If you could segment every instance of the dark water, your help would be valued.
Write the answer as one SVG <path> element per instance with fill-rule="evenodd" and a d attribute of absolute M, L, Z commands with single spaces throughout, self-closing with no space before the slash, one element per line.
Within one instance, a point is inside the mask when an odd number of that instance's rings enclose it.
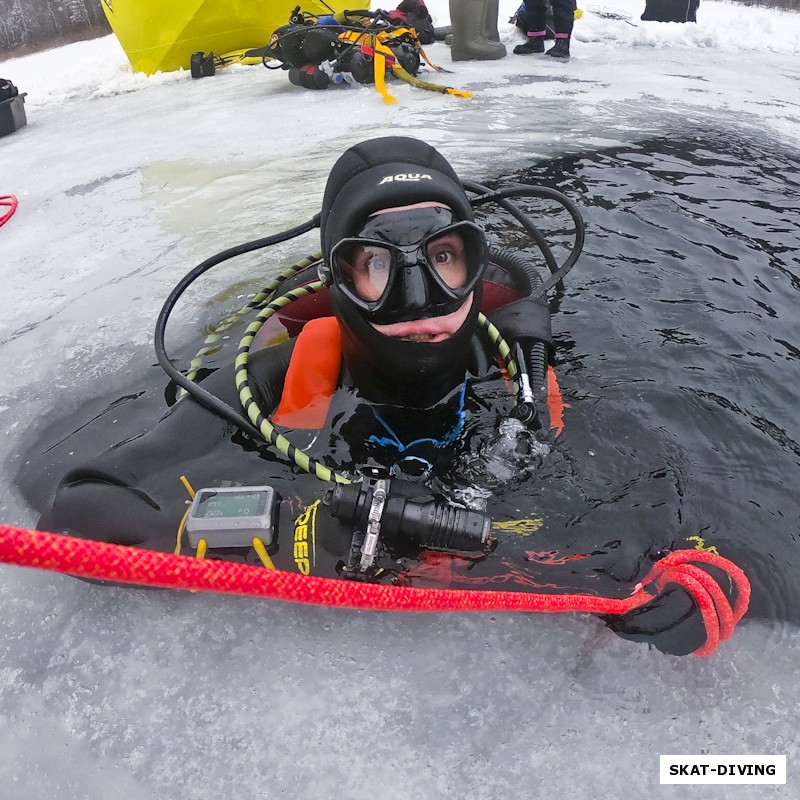
<path fill-rule="evenodd" d="M 563 525 L 564 533 L 599 541 L 667 542 L 674 536 L 699 536 L 745 568 L 753 584 L 752 613 L 800 620 L 800 507 L 796 489 L 800 472 L 800 425 L 797 414 L 800 379 L 800 338 L 796 312 L 800 289 L 800 157 L 768 141 L 738 134 L 733 130 L 707 128 L 531 167 L 518 178 L 554 185 L 579 201 L 589 229 L 585 254 L 569 278 L 567 296 L 554 304 L 561 384 L 570 405 L 564 436 L 539 476 L 544 516 Z"/>
<path fill-rule="evenodd" d="M 531 166 L 519 174 L 486 177 L 496 183 L 529 182 L 558 188 L 579 204 L 588 226 L 585 253 L 567 280 L 566 293 L 551 300 L 558 353 L 556 369 L 567 404 L 565 431 L 533 474 L 502 487 L 494 486 L 489 508 L 495 518 L 534 517 L 542 519 L 542 529 L 521 550 L 536 550 L 545 563 L 549 552 L 597 555 L 610 578 L 628 587 L 642 571 L 642 563 L 662 550 L 694 541 L 712 547 L 745 568 L 753 584 L 752 614 L 800 621 L 800 589 L 795 578 L 800 561 L 800 504 L 793 490 L 800 475 L 800 426 L 794 414 L 800 375 L 800 342 L 794 312 L 800 293 L 800 156 L 728 128 L 689 131 Z M 41 467 L 64 450 L 86 456 L 120 439 L 120 426 L 110 420 L 124 418 L 129 435 L 147 427 L 164 406 L 162 374 L 153 368 L 137 377 L 126 397 L 102 397 L 76 415 L 29 435 L 37 475 L 21 475 L 22 486 L 33 505 L 42 507 L 59 476 L 59 467 Z M 566 240 L 568 221 L 563 214 L 547 213 L 541 224 L 553 240 Z M 493 419 L 478 416 L 469 429 L 491 429 Z M 183 348 L 189 358 L 199 341 Z"/>

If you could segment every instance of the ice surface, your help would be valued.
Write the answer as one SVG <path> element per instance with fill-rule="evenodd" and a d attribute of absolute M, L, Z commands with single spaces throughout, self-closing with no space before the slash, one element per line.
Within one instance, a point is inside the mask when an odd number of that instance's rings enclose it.
<path fill-rule="evenodd" d="M 1 567 L 0 583 L 0 785 L 7 800 L 263 798 L 479 798 L 796 797 L 800 703 L 795 681 L 800 639 L 793 628 L 749 622 L 712 659 L 677 659 L 619 640 L 590 617 L 436 616 L 358 613 L 207 596 L 99 588 L 61 577 Z M 117 43 L 110 37 L 0 63 L 0 72 L 27 93 L 28 127 L 0 141 L 0 194 L 17 194 L 20 210 L 0 232 L 0 277 L 4 312 L 0 321 L 0 439 L 3 458 L 0 520 L 30 526 L 35 517 L 9 486 L 25 454 L 19 446 L 24 429 L 85 404 L 97 390 L 125 386 L 152 361 L 152 326 L 165 294 L 192 265 L 220 249 L 294 225 L 316 213 L 328 169 L 345 147 L 373 135 L 416 134 L 440 147 L 464 177 L 483 179 L 555 155 L 640 139 L 693 121 L 722 120 L 796 146 L 800 132 L 800 15 L 705 0 L 695 25 L 642 23 L 640 3 L 620 0 L 614 8 L 630 14 L 633 25 L 588 13 L 577 23 L 570 62 L 509 56 L 501 61 L 451 63 L 445 45 L 432 45 L 428 54 L 453 73 L 425 77 L 475 91 L 469 102 L 391 84 L 399 103 L 388 107 L 371 88 L 317 93 L 298 90 L 281 73 L 239 66 L 199 82 L 182 73 L 149 77 L 132 74 Z M 787 787 L 659 787 L 658 753 L 786 753 L 790 769 Z M 221 271 L 185 302 L 193 309 L 240 271 Z M 501 2 L 501 34 L 510 49 L 522 36 L 506 22 L 515 3 Z M 169 333 L 177 342 L 195 334 L 185 314 Z M 447 23 L 446 0 L 430 0 L 436 24 Z"/>

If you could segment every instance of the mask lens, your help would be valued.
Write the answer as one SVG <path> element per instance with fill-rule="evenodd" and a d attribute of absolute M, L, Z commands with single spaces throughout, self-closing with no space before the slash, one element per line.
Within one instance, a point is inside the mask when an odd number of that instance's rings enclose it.
<path fill-rule="evenodd" d="M 344 242 L 336 249 L 335 258 L 341 282 L 352 295 L 368 303 L 377 302 L 387 290 L 392 267 L 392 255 L 389 249 L 373 243 L 361 242 Z"/>
<path fill-rule="evenodd" d="M 425 255 L 429 264 L 435 271 L 440 279 L 448 288 L 456 290 L 465 287 L 469 277 L 469 270 L 467 260 L 467 246 L 463 235 L 458 231 L 452 231 L 428 241 L 425 248 Z"/>
<path fill-rule="evenodd" d="M 457 294 L 466 287 L 470 288 L 483 266 L 486 246 L 483 234 L 470 222 L 452 226 L 441 233 L 428 239 L 425 243 L 425 256 L 429 265 L 443 285 Z"/>

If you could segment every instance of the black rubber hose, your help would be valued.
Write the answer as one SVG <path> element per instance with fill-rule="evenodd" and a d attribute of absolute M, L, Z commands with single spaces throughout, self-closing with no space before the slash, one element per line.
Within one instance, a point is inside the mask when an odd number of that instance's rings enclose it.
<path fill-rule="evenodd" d="M 491 248 L 490 253 L 491 261 L 509 272 L 518 282 L 518 292 L 523 296 L 530 296 L 541 286 L 543 282 L 538 270 L 524 255 L 506 248 Z M 548 351 L 545 342 L 536 341 L 527 352 L 522 351 L 525 358 L 525 364 L 532 386 L 541 386 L 545 381 L 548 364 Z"/>
<path fill-rule="evenodd" d="M 493 251 L 491 256 L 504 259 L 515 277 L 528 284 L 523 293 L 535 299 L 544 296 L 551 286 L 556 285 L 558 290 L 563 291 L 563 278 L 576 262 L 582 250 L 585 238 L 585 224 L 577 206 L 562 193 L 545 187 L 514 187 L 493 191 L 481 184 L 465 181 L 464 186 L 469 191 L 481 193 L 481 197 L 470 199 L 474 206 L 490 202 L 496 202 L 515 217 L 531 235 L 542 253 L 551 272 L 551 277 L 544 283 L 535 265 L 525 258 L 506 250 Z M 572 217 L 575 227 L 575 241 L 569 255 L 562 265 L 558 265 L 548 244 L 539 230 L 516 204 L 510 203 L 508 197 L 531 196 L 554 200 L 562 205 Z M 537 341 L 524 353 L 528 375 L 532 385 L 539 387 L 545 384 L 548 366 L 548 352 L 545 343 Z"/>
<path fill-rule="evenodd" d="M 528 362 L 529 376 L 533 388 L 544 385 L 547 373 L 548 365 L 548 357 L 547 348 L 544 342 L 536 341 L 531 347 L 527 355 Z"/>
<path fill-rule="evenodd" d="M 577 206 L 565 195 L 557 190 L 546 187 L 527 187 L 517 186 L 504 189 L 492 193 L 500 197 L 534 196 L 553 200 L 561 204 L 570 215 L 575 226 L 575 240 L 569 256 L 559 268 L 565 273 L 573 267 L 581 253 L 585 242 L 585 223 Z"/>
<path fill-rule="evenodd" d="M 171 362 L 165 348 L 165 332 L 169 317 L 179 298 L 196 279 L 213 267 L 225 261 L 243 254 L 284 242 L 310 231 L 319 226 L 321 216 L 317 214 L 310 220 L 286 231 L 239 245 L 221 252 L 207 259 L 190 271 L 171 291 L 160 312 L 156 324 L 154 336 L 154 346 L 159 364 L 172 380 L 208 408 L 239 427 L 255 438 L 263 440 L 263 436 L 244 415 L 182 374 Z"/>
<path fill-rule="evenodd" d="M 583 248 L 585 237 L 585 224 L 577 206 L 562 193 L 556 190 L 543 187 L 535 187 L 515 186 L 500 190 L 493 191 L 486 187 L 474 182 L 463 182 L 466 189 L 482 195 L 469 200 L 474 207 L 491 202 L 496 202 L 516 218 L 530 234 L 539 247 L 551 273 L 555 280 L 550 279 L 545 282 L 544 290 L 537 292 L 537 296 L 543 296 L 554 284 L 559 292 L 564 290 L 563 278 L 575 264 Z M 533 196 L 553 200 L 562 205 L 572 218 L 575 226 L 575 241 L 569 255 L 563 264 L 559 266 L 553 256 L 548 244 L 541 233 L 525 214 L 514 204 L 509 202 L 508 197 Z"/>
<path fill-rule="evenodd" d="M 540 273 L 530 259 L 516 251 L 512 251 L 508 248 L 490 248 L 490 260 L 502 268 L 507 270 L 517 282 L 517 291 L 522 296 L 528 296 L 543 283 Z"/>
<path fill-rule="evenodd" d="M 481 196 L 469 199 L 472 205 L 481 205 L 487 202 L 496 202 L 516 219 L 529 234 L 538 247 L 551 273 L 554 273 L 560 268 L 546 239 L 540 230 L 518 206 L 507 199 L 498 196 L 498 193 L 481 184 L 471 181 L 463 181 L 464 188 Z M 559 289 L 563 291 L 563 284 Z"/>

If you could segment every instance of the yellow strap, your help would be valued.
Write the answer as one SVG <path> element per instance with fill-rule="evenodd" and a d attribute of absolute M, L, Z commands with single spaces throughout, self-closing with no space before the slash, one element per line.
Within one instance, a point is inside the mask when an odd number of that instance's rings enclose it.
<path fill-rule="evenodd" d="M 176 541 L 176 546 L 174 550 L 174 555 L 180 555 L 182 546 L 182 537 L 186 524 L 190 510 L 190 505 L 188 505 L 178 527 Z M 186 477 L 185 475 L 180 476 L 180 480 L 186 489 L 191 498 L 194 499 L 196 493 Z"/>
<path fill-rule="evenodd" d="M 187 476 L 180 476 L 180 480 L 186 489 L 192 499 L 194 499 L 196 493 L 186 477 Z"/>
<path fill-rule="evenodd" d="M 196 554 L 197 558 L 201 559 L 204 558 L 207 550 L 207 542 L 205 539 L 201 538 L 198 543 Z"/>
<path fill-rule="evenodd" d="M 472 92 L 464 90 L 458 90 L 451 87 L 447 87 L 445 93 L 455 96 L 467 99 L 472 97 Z"/>
<path fill-rule="evenodd" d="M 262 540 L 258 537 L 253 537 L 252 544 L 262 563 L 267 569 L 275 570 L 275 566 L 270 557 Z"/>
<path fill-rule="evenodd" d="M 420 46 L 419 48 L 419 52 L 423 59 L 430 67 L 436 71 L 442 71 L 442 67 L 440 65 L 432 63 L 429 59 L 424 49 Z"/>
<path fill-rule="evenodd" d="M 374 77 L 376 89 L 381 95 L 387 104 L 395 104 L 397 101 L 389 92 L 386 86 L 385 78 L 386 66 L 386 61 L 384 53 L 379 47 L 379 44 L 377 38 L 373 47 L 374 57 Z"/>
<path fill-rule="evenodd" d="M 182 546 L 182 537 L 191 507 L 188 506 L 179 524 L 177 532 L 176 545 L 174 552 L 175 555 L 180 555 Z"/>
<path fill-rule="evenodd" d="M 342 41 L 354 44 L 365 44 L 371 46 L 373 35 L 363 31 L 344 31 L 337 36 Z"/>
<path fill-rule="evenodd" d="M 217 68 L 223 68 L 235 63 L 246 65 L 261 65 L 263 61 L 262 55 L 249 55 L 255 48 L 247 48 L 228 52 L 217 57 L 221 63 L 217 62 L 216 65 Z"/>

